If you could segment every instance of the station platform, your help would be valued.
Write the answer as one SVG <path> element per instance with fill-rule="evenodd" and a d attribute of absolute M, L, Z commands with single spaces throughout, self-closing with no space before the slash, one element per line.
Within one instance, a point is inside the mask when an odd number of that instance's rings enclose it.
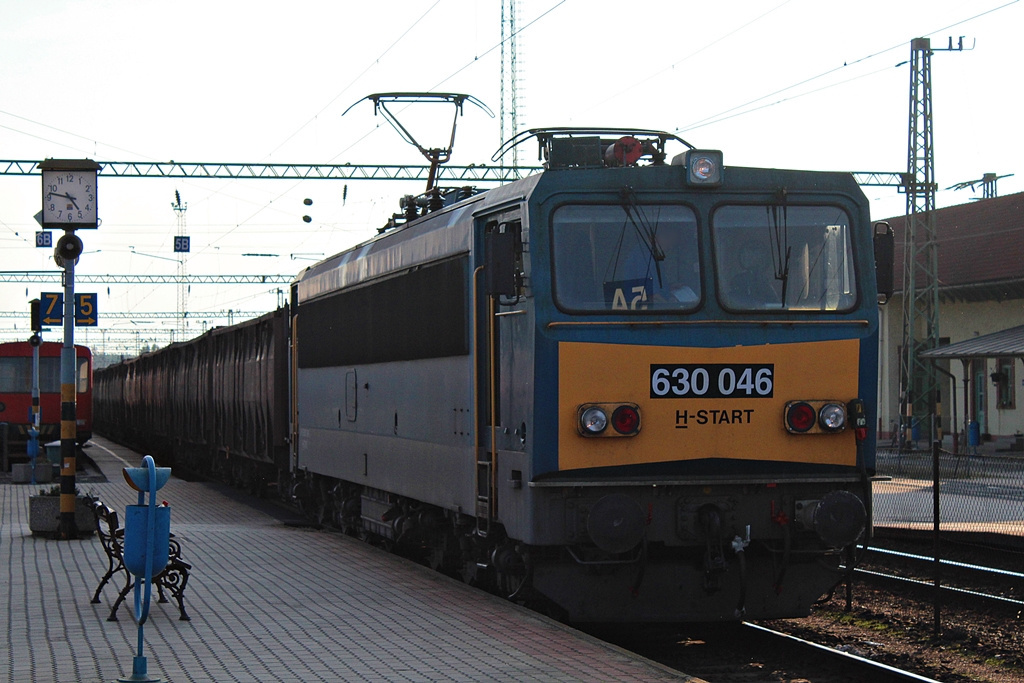
<path fill-rule="evenodd" d="M 193 566 L 184 599 L 191 621 L 179 621 L 175 602 L 157 603 L 155 591 L 144 633 L 149 676 L 176 683 L 230 681 L 700 681 L 341 534 L 295 525 L 296 514 L 282 507 L 248 497 L 220 484 L 172 479 L 156 496 L 171 506 L 171 529 L 182 546 L 182 558 Z M 131 598 L 120 608 L 118 622 L 105 621 L 122 584 L 107 584 L 99 604 L 89 603 L 107 563 L 97 535 L 62 542 L 30 534 L 28 498 L 42 487 L 10 483 L 10 478 L 0 481 L 0 621 L 8 631 L 4 651 L 0 652 L 0 680 L 38 683 L 54 681 L 111 681 L 131 676 L 138 635 Z M 138 495 L 123 480 L 121 469 L 140 465 L 142 456 L 97 436 L 86 450 L 91 465 L 77 475 L 79 491 L 97 496 L 123 516 L 126 505 L 135 503 Z"/>

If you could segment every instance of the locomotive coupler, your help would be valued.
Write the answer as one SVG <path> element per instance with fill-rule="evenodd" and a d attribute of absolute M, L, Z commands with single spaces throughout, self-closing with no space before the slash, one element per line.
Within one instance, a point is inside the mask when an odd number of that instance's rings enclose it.
<path fill-rule="evenodd" d="M 734 613 L 735 618 L 740 619 L 745 615 L 745 606 L 747 587 L 747 580 L 745 556 L 745 550 L 750 543 L 750 525 L 746 525 L 746 531 L 745 538 L 740 538 L 738 535 L 734 537 L 731 543 L 732 549 L 738 560 L 740 571 L 740 595 Z"/>
<path fill-rule="evenodd" d="M 704 574 L 704 590 L 709 593 L 716 592 L 721 589 L 721 575 L 726 571 L 725 553 L 721 536 L 721 518 L 720 511 L 715 505 L 705 505 L 698 510 L 698 520 L 706 538 L 706 548 L 703 562 Z"/>

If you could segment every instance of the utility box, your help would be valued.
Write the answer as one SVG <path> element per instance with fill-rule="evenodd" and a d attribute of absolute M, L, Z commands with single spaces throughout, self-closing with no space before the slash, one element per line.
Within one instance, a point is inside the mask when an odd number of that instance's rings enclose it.
<path fill-rule="evenodd" d="M 12 463 L 12 483 L 31 483 L 32 478 L 31 463 Z M 53 481 L 53 468 L 49 462 L 45 461 L 37 461 L 36 466 L 35 477 L 36 483 L 48 483 Z"/>
<path fill-rule="evenodd" d="M 59 465 L 61 464 L 61 444 L 59 440 L 45 444 L 44 448 L 46 457 L 49 463 Z"/>

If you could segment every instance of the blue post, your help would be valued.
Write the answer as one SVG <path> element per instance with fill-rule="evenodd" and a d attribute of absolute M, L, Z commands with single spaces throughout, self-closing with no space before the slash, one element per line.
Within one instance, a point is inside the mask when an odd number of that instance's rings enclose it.
<path fill-rule="evenodd" d="M 37 332 L 30 340 L 33 350 L 32 375 L 32 386 L 31 390 L 32 404 L 30 415 L 30 423 L 28 431 L 29 438 L 27 446 L 27 454 L 30 462 L 31 480 L 32 485 L 36 485 L 36 459 L 39 453 L 40 404 L 39 383 L 39 348 L 41 341 Z M 33 319 L 33 328 L 37 322 Z"/>
<path fill-rule="evenodd" d="M 152 457 L 145 455 L 142 468 L 124 468 L 123 473 L 128 484 L 138 491 L 138 504 L 127 508 L 125 517 L 124 562 L 127 569 L 136 577 L 134 597 L 134 612 L 138 627 L 137 653 L 133 660 L 133 671 L 130 677 L 117 679 L 119 683 L 141 682 L 157 683 L 163 679 L 149 677 L 147 670 L 147 658 L 143 655 L 144 625 L 148 618 L 154 569 L 161 572 L 168 562 L 170 507 L 156 505 L 155 493 L 166 483 L 170 475 L 170 468 L 157 468 Z M 149 503 L 145 502 L 145 492 L 149 492 Z"/>
<path fill-rule="evenodd" d="M 31 479 L 31 484 L 36 485 L 36 460 L 39 453 L 38 430 L 34 424 L 30 424 L 28 431 L 29 439 L 27 443 L 27 455 L 30 463 Z"/>

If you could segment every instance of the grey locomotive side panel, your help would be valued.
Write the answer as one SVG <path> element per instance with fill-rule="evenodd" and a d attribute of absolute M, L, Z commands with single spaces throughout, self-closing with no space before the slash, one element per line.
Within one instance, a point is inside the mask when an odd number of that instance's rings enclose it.
<path fill-rule="evenodd" d="M 299 369 L 299 439 L 298 462 L 299 469 L 388 491 L 450 509 L 471 510 L 475 493 L 472 475 L 474 458 L 472 423 L 472 369 L 469 355 L 452 357 L 345 367 Z"/>

